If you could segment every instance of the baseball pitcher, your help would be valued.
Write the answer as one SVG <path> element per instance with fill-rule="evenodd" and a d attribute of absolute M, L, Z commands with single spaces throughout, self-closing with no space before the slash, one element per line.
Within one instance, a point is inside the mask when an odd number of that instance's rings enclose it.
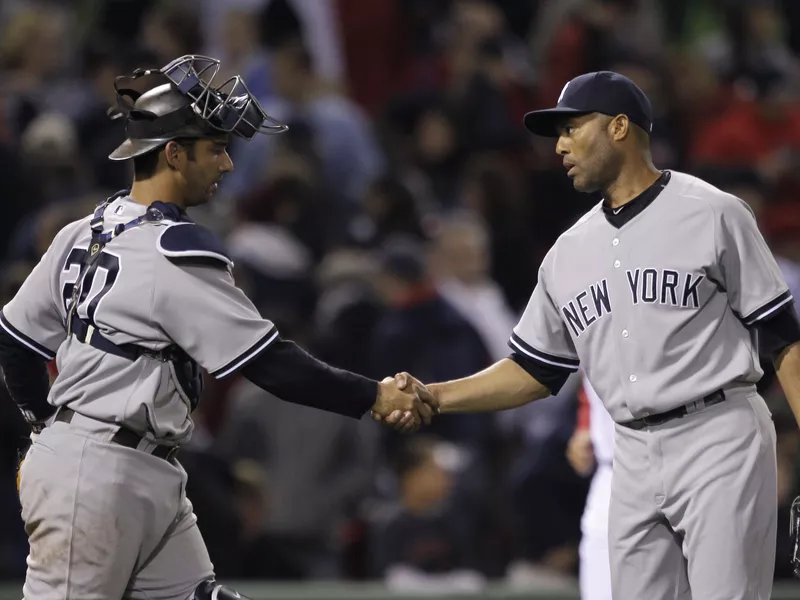
<path fill-rule="evenodd" d="M 763 373 L 759 365 L 759 348 L 773 358 L 778 378 L 796 417 L 800 419 L 800 329 L 789 290 L 747 204 L 689 174 L 654 168 L 648 147 L 653 115 L 649 99 L 631 80 L 610 71 L 581 75 L 566 85 L 555 108 L 526 114 L 525 125 L 531 132 L 556 138 L 556 149 L 577 191 L 602 193 L 603 199 L 557 240 L 540 267 L 537 286 L 510 340 L 512 355 L 480 373 L 465 379 L 424 387 L 405 373 L 396 380 L 438 400 L 442 413 L 509 409 L 557 392 L 567 375 L 581 366 L 615 423 L 615 451 L 608 527 L 612 594 L 615 599 L 768 600 L 771 594 L 776 540 L 777 481 L 775 431 L 769 411 L 754 387 Z M 388 421 L 403 424 L 405 417 L 397 412 Z"/>

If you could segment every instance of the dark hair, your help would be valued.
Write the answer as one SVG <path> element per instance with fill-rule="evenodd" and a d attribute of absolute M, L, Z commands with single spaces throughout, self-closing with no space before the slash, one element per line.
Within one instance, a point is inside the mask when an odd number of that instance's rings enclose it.
<path fill-rule="evenodd" d="M 149 179 L 155 175 L 158 167 L 159 157 L 164 150 L 165 146 L 133 158 L 134 181 L 141 181 Z M 195 145 L 198 139 L 190 138 L 180 138 L 171 140 L 185 148 L 189 159 L 194 161 L 196 157 L 195 150 Z"/>

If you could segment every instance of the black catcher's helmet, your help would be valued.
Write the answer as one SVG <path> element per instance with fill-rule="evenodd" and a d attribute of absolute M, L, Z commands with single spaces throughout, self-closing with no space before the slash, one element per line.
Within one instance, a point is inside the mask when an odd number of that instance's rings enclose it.
<path fill-rule="evenodd" d="M 236 75 L 219 84 L 214 81 L 220 69 L 220 60 L 203 56 L 187 55 L 177 59 L 160 69 L 137 69 L 132 75 L 117 77 L 114 84 L 117 95 L 117 107 L 108 111 L 112 119 L 122 118 L 126 120 L 127 139 L 108 157 L 112 160 L 125 160 L 144 154 L 161 147 L 171 140 L 181 138 L 202 138 L 225 134 L 233 134 L 249 140 L 257 134 L 272 134 L 284 132 L 288 127 L 267 115 L 240 76 Z"/>

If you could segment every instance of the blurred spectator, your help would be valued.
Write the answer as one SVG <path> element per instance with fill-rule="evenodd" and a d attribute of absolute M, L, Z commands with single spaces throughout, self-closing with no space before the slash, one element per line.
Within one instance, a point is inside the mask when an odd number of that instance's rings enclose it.
<path fill-rule="evenodd" d="M 752 100 L 735 104 L 717 118 L 696 131 L 691 144 L 691 158 L 696 166 L 711 165 L 745 167 L 755 166 L 762 177 L 775 184 L 787 184 L 786 179 L 794 181 L 790 189 L 797 189 L 797 175 L 800 164 L 800 107 L 795 100 L 796 96 L 788 86 L 789 82 L 775 73 L 759 73 L 741 83 L 749 86 L 754 96 Z"/>
<path fill-rule="evenodd" d="M 258 98 L 265 98 L 272 93 L 271 68 L 266 49 L 261 44 L 257 6 L 241 5 L 234 4 L 233 6 L 226 4 L 226 11 L 222 14 L 223 48 L 220 59 L 224 59 L 219 75 L 219 83 L 237 74 L 243 77 L 250 91 Z"/>
<path fill-rule="evenodd" d="M 518 320 L 508 305 L 500 288 L 490 277 L 489 272 L 491 261 L 488 232 L 484 224 L 472 214 L 466 213 L 447 217 L 439 223 L 436 231 L 434 261 L 437 286 L 442 296 L 466 318 L 480 335 L 494 362 L 506 357 L 510 354 L 508 343 L 512 330 Z"/>
<path fill-rule="evenodd" d="M 449 78 L 448 86 L 449 98 L 456 112 L 459 131 L 468 131 L 469 135 L 462 134 L 462 141 L 474 150 L 517 150 L 526 143 L 527 137 L 518 124 L 532 103 L 531 70 L 524 42 L 513 35 L 501 10 L 496 4 L 482 0 L 467 0 L 453 3 L 453 21 L 450 46 L 445 50 L 448 54 Z"/>
<path fill-rule="evenodd" d="M 230 574 L 220 575 L 239 579 L 282 580 L 296 580 L 304 577 L 304 566 L 290 540 L 265 532 L 263 525 L 264 515 L 269 513 L 270 487 L 263 468 L 255 461 L 244 459 L 233 465 L 234 486 L 236 497 L 235 504 L 241 524 L 242 536 L 240 540 L 239 562 Z"/>
<path fill-rule="evenodd" d="M 33 3 L 11 18 L 4 28 L 0 37 L 0 93 L 4 101 L 4 115 L 13 135 L 20 135 L 35 117 L 45 110 L 59 109 L 68 112 L 74 108 L 74 97 L 65 97 L 63 81 L 66 53 L 69 47 L 66 35 L 67 19 L 64 12 Z"/>
<path fill-rule="evenodd" d="M 244 380 L 232 391 L 229 417 L 215 443 L 216 450 L 233 463 L 243 459 L 250 459 L 261 465 L 267 475 L 269 500 L 265 505 L 262 524 L 264 532 L 283 540 L 292 551 L 291 563 L 297 565 L 304 579 L 313 578 L 331 579 L 339 576 L 341 565 L 341 548 L 340 529 L 369 490 L 378 458 L 377 425 L 370 420 L 355 421 L 333 414 L 281 401 Z M 259 575 L 269 572 L 270 566 L 262 563 Z M 256 577 L 256 567 L 251 565 L 249 573 Z"/>
<path fill-rule="evenodd" d="M 368 3 L 361 0 L 334 0 L 337 11 L 348 90 L 351 96 L 364 110 L 373 115 L 379 112 L 390 99 L 401 87 L 404 79 L 408 74 L 413 57 L 408 22 L 409 9 L 402 0 L 372 0 Z"/>
<path fill-rule="evenodd" d="M 35 185 L 35 178 L 26 171 L 25 165 L 17 150 L 10 145 L 0 142 L 0 181 L 3 181 L 3 218 L 0 222 L 0 256 L 7 258 L 12 236 L 18 225 L 29 215 L 32 210 L 41 205 L 41 200 Z"/>
<path fill-rule="evenodd" d="M 135 68 L 160 67 L 165 65 L 157 57 L 148 53 L 121 49 L 110 39 L 98 37 L 87 43 L 83 53 L 83 66 L 87 87 L 87 100 L 84 109 L 76 118 L 76 126 L 83 163 L 93 176 L 95 184 L 109 194 L 130 186 L 132 176 L 130 165 L 123 161 L 110 161 L 107 156 L 126 138 L 124 125 L 119 121 L 112 121 L 107 114 L 107 110 L 118 105 L 114 85 L 116 76 L 131 74 Z"/>
<path fill-rule="evenodd" d="M 383 311 L 384 307 L 372 284 L 376 268 L 373 257 L 363 252 L 342 249 L 328 255 L 317 269 L 317 280 L 319 295 L 314 317 L 314 333 L 310 343 L 313 353 L 322 360 L 340 368 L 356 372 L 365 373 L 371 369 L 370 336 Z"/>
<path fill-rule="evenodd" d="M 375 327 L 370 345 L 372 361 L 371 372 L 376 376 L 392 375 L 401 371 L 408 371 L 424 382 L 439 382 L 466 376 L 481 370 L 490 364 L 491 358 L 476 330 L 438 293 L 429 274 L 424 249 L 419 243 L 405 239 L 394 239 L 387 242 L 380 251 L 380 270 L 377 281 L 377 288 L 388 308 Z M 492 417 L 488 415 L 464 415 L 445 415 L 434 420 L 428 430 L 446 439 L 477 451 L 486 443 L 491 431 Z"/>
<path fill-rule="evenodd" d="M 414 166 L 422 176 L 431 196 L 439 206 L 451 208 L 457 204 L 459 183 L 463 172 L 466 153 L 454 113 L 443 105 L 431 105 L 420 114 L 414 127 Z"/>
<path fill-rule="evenodd" d="M 534 197 L 522 199 L 523 180 L 504 160 L 492 156 L 479 156 L 468 164 L 461 189 L 463 206 L 479 215 L 488 228 L 490 242 L 491 276 L 501 287 L 510 305 L 515 312 L 520 312 L 527 303 L 533 290 L 540 261 L 550 244 L 554 242 L 558 230 L 548 230 L 548 225 L 534 220 L 529 211 L 535 207 L 540 210 L 557 210 L 562 214 L 565 210 L 564 201 L 559 197 L 558 206 L 550 206 L 550 202 L 538 200 L 540 191 Z M 537 249 L 542 255 L 536 256 Z"/>
<path fill-rule="evenodd" d="M 329 191 L 330 201 L 338 201 L 346 207 L 360 203 L 369 183 L 380 174 L 384 166 L 382 154 L 366 117 L 357 106 L 344 97 L 326 90 L 315 75 L 310 55 L 302 43 L 291 41 L 276 49 L 272 56 L 275 97 L 262 100 L 266 113 L 284 123 L 302 127 L 308 132 L 310 144 L 320 161 L 324 188 Z M 268 136 L 260 136 L 248 144 L 234 148 L 234 158 L 237 168 L 226 181 L 226 193 L 235 196 L 241 194 L 244 190 L 262 181 L 268 163 L 274 156 L 275 144 L 282 141 Z"/>
<path fill-rule="evenodd" d="M 151 9 L 145 14 L 142 28 L 143 42 L 146 49 L 153 53 L 158 61 L 157 67 L 163 66 L 174 59 L 187 54 L 203 54 L 202 50 L 204 45 L 200 23 L 200 17 L 195 3 L 184 0 L 161 0 L 152 5 Z"/>
<path fill-rule="evenodd" d="M 367 219 L 366 228 L 364 239 L 379 245 L 391 237 L 396 236 L 406 236 L 422 241 L 427 238 L 422 215 L 423 211 L 418 202 L 404 183 L 395 176 L 385 176 L 377 179 L 369 186 L 364 203 L 365 215 Z"/>
<path fill-rule="evenodd" d="M 500 422 L 505 439 L 517 438 L 519 442 L 512 463 L 507 483 L 511 492 L 516 537 L 515 542 L 517 559 L 510 564 L 509 575 L 512 581 L 524 582 L 558 574 L 563 576 L 574 574 L 577 564 L 577 546 L 580 539 L 580 520 L 588 490 L 588 481 L 575 473 L 568 464 L 565 449 L 575 427 L 577 395 L 581 376 L 572 375 L 557 396 L 529 404 L 500 414 Z"/>
<path fill-rule="evenodd" d="M 239 209 L 240 220 L 228 235 L 227 242 L 231 252 L 247 272 L 250 279 L 253 301 L 265 315 L 280 314 L 294 322 L 303 322 L 310 317 L 316 297 L 310 271 L 325 249 L 325 239 L 317 189 L 298 178 L 282 177 L 241 198 Z"/>
<path fill-rule="evenodd" d="M 648 60 L 658 60 L 664 53 L 662 26 L 656 0 L 550 0 L 544 2 L 530 36 L 534 65 L 540 89 L 538 104 L 549 106 L 554 105 L 565 83 L 581 73 L 601 70 L 621 56 L 632 55 Z"/>
<path fill-rule="evenodd" d="M 459 513 L 451 509 L 456 500 L 452 493 L 452 474 L 454 467 L 447 445 L 420 436 L 405 443 L 395 461 L 395 471 L 398 479 L 399 495 L 397 504 L 383 508 L 374 518 L 374 567 L 377 575 L 382 575 L 391 590 L 408 592 L 463 591 L 476 592 L 484 587 L 485 581 L 474 565 L 475 550 L 466 525 L 458 517 Z"/>
<path fill-rule="evenodd" d="M 35 176 L 35 181 L 38 188 L 37 195 L 43 204 L 67 201 L 89 191 L 90 179 L 81 162 L 78 135 L 73 121 L 63 115 L 53 112 L 42 113 L 30 122 L 21 135 L 20 148 L 26 171 Z"/>

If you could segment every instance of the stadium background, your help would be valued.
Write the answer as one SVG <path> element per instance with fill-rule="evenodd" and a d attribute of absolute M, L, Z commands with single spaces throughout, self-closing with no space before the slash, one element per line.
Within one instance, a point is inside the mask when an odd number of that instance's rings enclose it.
<path fill-rule="evenodd" d="M 124 138 L 122 127 L 104 116 L 113 101 L 113 77 L 140 67 L 158 67 L 184 53 L 219 57 L 227 74 L 240 73 L 270 114 L 291 125 L 288 134 L 231 146 L 235 167 L 212 204 L 193 215 L 225 237 L 237 262 L 237 281 L 284 334 L 335 365 L 378 377 L 406 369 L 428 382 L 466 375 L 505 355 L 507 338 L 535 283 L 539 261 L 559 234 L 598 199 L 574 193 L 549 140 L 533 140 L 520 125 L 524 111 L 554 104 L 565 81 L 580 73 L 607 68 L 629 75 L 647 92 L 654 105 L 653 155 L 656 165 L 699 175 L 750 202 L 793 290 L 800 297 L 800 7 L 796 0 L 60 0 L 4 0 L 0 6 L 0 178 L 2 190 L 0 300 L 7 302 L 60 227 L 90 211 L 95 202 L 130 184 L 128 168 L 105 157 Z M 181 454 L 191 479 L 188 490 L 219 576 L 258 598 L 367 598 L 384 594 L 450 590 L 501 598 L 574 598 L 580 516 L 589 482 L 572 472 L 564 453 L 576 425 L 578 378 L 554 398 L 499 415 L 447 416 L 414 438 L 400 438 L 366 419 L 360 423 L 279 401 L 239 379 L 208 381 L 192 442 Z M 1 597 L 18 597 L 27 549 L 13 482 L 18 449 L 25 443 L 26 428 L 4 391 L 0 402 L 0 561 Z M 798 429 L 771 376 L 761 383 L 779 429 L 780 519 L 776 598 L 797 598 L 788 563 L 788 504 L 799 491 Z"/>

